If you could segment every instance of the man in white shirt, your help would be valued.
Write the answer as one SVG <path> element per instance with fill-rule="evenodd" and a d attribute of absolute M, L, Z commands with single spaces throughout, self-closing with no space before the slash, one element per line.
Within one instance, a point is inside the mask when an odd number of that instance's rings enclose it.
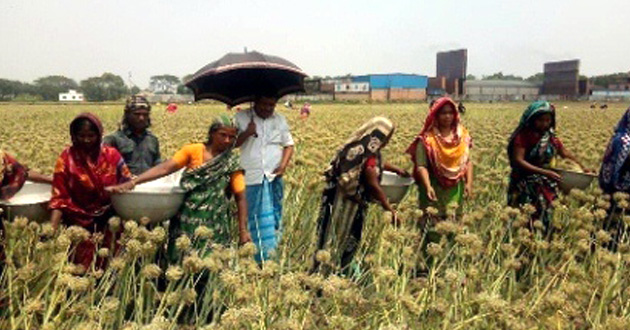
<path fill-rule="evenodd" d="M 264 96 L 256 97 L 254 108 L 239 112 L 235 117 L 239 131 L 236 146 L 241 148 L 241 166 L 245 170 L 246 190 L 246 195 L 248 206 L 248 216 L 249 228 L 252 239 L 258 248 L 256 260 L 260 262 L 269 258 L 277 247 L 281 232 L 281 225 L 283 194 L 283 186 L 282 177 L 288 165 L 294 150 L 294 143 L 285 116 L 274 112 L 277 100 L 274 96 Z"/>

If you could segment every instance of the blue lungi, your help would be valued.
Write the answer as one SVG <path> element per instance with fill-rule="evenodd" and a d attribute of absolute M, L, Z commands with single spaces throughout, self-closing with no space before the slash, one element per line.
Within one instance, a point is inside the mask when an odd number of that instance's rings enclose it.
<path fill-rule="evenodd" d="M 271 182 L 265 177 L 262 184 L 254 185 L 247 185 L 246 190 L 246 197 L 248 205 L 248 224 L 252 240 L 258 249 L 255 259 L 259 262 L 269 259 L 271 253 L 275 253 L 279 241 L 281 236 L 282 222 L 283 182 L 281 178 L 276 178 Z"/>

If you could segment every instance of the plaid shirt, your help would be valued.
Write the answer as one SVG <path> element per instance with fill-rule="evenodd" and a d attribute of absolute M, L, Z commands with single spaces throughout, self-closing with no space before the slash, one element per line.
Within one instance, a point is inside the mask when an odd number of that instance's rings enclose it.
<path fill-rule="evenodd" d="M 115 148 L 119 151 L 132 174 L 139 175 L 161 162 L 161 158 L 158 138 L 147 129 L 143 135 L 139 136 L 134 134 L 128 129 L 123 130 L 119 130 L 105 137 L 103 143 L 111 146 Z"/>

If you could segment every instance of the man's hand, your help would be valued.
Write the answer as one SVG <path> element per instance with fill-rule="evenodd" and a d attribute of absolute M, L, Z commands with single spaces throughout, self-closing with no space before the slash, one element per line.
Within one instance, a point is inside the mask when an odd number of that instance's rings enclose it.
<path fill-rule="evenodd" d="M 257 137 L 256 129 L 257 127 L 254 121 L 253 117 L 252 117 L 245 131 L 243 132 L 248 136 L 252 136 Z"/>
<path fill-rule="evenodd" d="M 281 165 L 273 171 L 273 174 L 279 177 L 281 177 L 284 173 L 286 169 L 286 167 Z"/>

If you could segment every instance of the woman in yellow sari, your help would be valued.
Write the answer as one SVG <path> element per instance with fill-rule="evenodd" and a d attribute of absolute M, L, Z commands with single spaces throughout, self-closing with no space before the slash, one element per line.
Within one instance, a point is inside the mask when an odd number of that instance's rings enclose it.
<path fill-rule="evenodd" d="M 441 216 L 445 216 L 448 205 L 457 204 L 460 211 L 463 199 L 467 196 L 472 196 L 473 190 L 473 164 L 470 157 L 470 150 L 472 146 L 472 139 L 467 129 L 461 124 L 457 106 L 450 98 L 444 97 L 437 100 L 432 106 L 426 120 L 423 128 L 406 151 L 411 155 L 414 166 L 414 178 L 419 188 L 419 198 L 420 208 L 425 209 L 430 206 L 436 208 Z"/>

